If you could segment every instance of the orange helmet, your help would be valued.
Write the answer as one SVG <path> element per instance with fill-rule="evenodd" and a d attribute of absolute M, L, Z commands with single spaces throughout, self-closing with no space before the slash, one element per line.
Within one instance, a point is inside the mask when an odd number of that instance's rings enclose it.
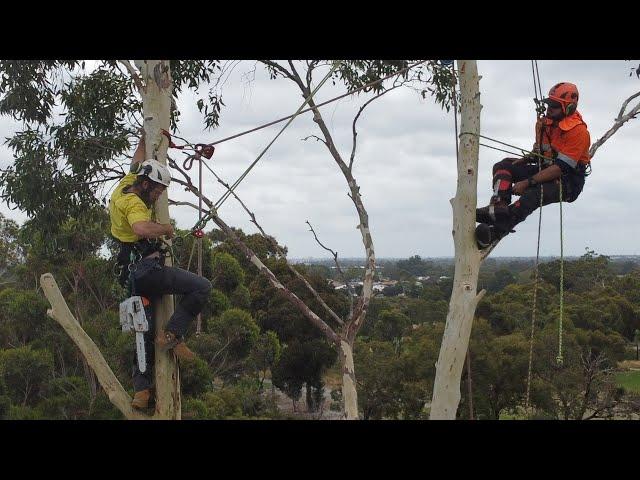
<path fill-rule="evenodd" d="M 555 101 L 561 104 L 563 112 L 566 116 L 573 114 L 577 108 L 579 96 L 578 90 L 576 85 L 568 82 L 562 82 L 555 85 L 550 89 L 548 98 L 542 100 L 548 103 L 551 101 Z"/>

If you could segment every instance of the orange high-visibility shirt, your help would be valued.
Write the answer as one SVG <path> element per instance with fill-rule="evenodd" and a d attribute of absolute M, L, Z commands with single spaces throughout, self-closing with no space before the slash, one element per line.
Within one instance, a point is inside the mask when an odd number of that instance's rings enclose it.
<path fill-rule="evenodd" d="M 553 121 L 547 118 L 539 119 L 536 125 L 536 141 L 541 144 L 542 153 L 547 157 L 552 158 L 557 154 L 556 159 L 564 162 L 575 169 L 579 164 L 584 165 L 590 163 L 589 149 L 590 145 L 590 135 L 587 126 L 578 111 L 560 121 L 554 126 Z"/>

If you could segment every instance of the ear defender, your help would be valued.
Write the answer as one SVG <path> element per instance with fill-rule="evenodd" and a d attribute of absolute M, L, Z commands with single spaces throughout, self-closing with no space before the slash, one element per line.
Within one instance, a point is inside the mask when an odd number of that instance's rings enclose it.
<path fill-rule="evenodd" d="M 571 115 L 575 112 L 577 108 L 577 104 L 575 103 L 568 103 L 565 108 L 565 115 L 567 116 Z"/>

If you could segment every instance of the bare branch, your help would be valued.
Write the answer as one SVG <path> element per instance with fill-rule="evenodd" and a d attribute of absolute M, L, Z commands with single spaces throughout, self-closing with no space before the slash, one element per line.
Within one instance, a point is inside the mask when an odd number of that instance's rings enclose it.
<path fill-rule="evenodd" d="M 146 90 L 139 75 L 131 64 L 128 60 L 118 60 L 118 62 L 125 66 L 132 78 L 140 94 L 146 93 Z"/>
<path fill-rule="evenodd" d="M 325 144 L 341 170 L 349 187 L 350 193 L 359 218 L 359 223 L 357 227 L 361 231 L 362 240 L 366 255 L 363 283 L 363 293 L 350 319 L 346 338 L 352 343 L 365 318 L 373 291 L 373 279 L 375 272 L 375 256 L 373 243 L 369 227 L 368 216 L 359 192 L 360 188 L 336 147 L 330 132 L 314 100 L 310 98 L 308 102 L 314 113 L 314 121 L 319 127 L 325 139 Z M 297 81 L 304 97 L 310 97 L 309 89 L 305 88 L 301 81 Z"/>
<path fill-rule="evenodd" d="M 168 199 L 168 201 L 169 205 L 180 206 L 189 206 L 197 210 L 199 210 L 198 206 L 190 202 L 184 201 L 175 201 L 171 199 Z M 182 183 L 179 180 L 178 183 Z"/>
<path fill-rule="evenodd" d="M 52 308 L 47 311 L 48 315 L 61 325 L 79 349 L 93 371 L 112 404 L 118 408 L 128 419 L 146 419 L 151 418 L 136 411 L 131 407 L 131 399 L 109 367 L 97 346 L 82 328 L 69 309 L 52 274 L 46 272 L 40 278 L 42 289 Z"/>
<path fill-rule="evenodd" d="M 261 60 L 260 62 L 271 67 L 275 70 L 279 72 L 284 76 L 289 79 L 297 82 L 295 78 L 293 76 L 291 72 L 290 72 L 285 68 L 276 62 L 268 60 Z"/>
<path fill-rule="evenodd" d="M 309 140 L 307 139 L 313 138 L 317 141 L 321 142 L 326 145 L 325 146 L 329 147 L 328 146 L 327 142 L 323 139 L 315 135 L 310 135 L 306 137 L 301 140 L 305 141 Z"/>
<path fill-rule="evenodd" d="M 356 148 L 356 139 L 357 135 L 356 128 L 356 123 L 365 108 L 371 103 L 385 94 L 403 85 L 401 84 L 395 84 L 390 88 L 382 91 L 382 92 L 370 99 L 361 106 L 358 112 L 353 121 L 352 127 L 353 137 L 353 145 L 348 168 L 351 172 L 355 156 Z"/>
<path fill-rule="evenodd" d="M 635 118 L 640 112 L 640 102 L 633 107 L 627 114 L 623 114 L 630 101 L 639 96 L 640 96 L 640 92 L 638 92 L 626 99 L 623 104 L 617 118 L 616 118 L 612 127 L 599 139 L 593 144 L 589 150 L 590 157 L 594 156 L 598 148 L 608 140 L 612 136 L 613 136 L 622 125 L 628 121 Z"/>
<path fill-rule="evenodd" d="M 269 241 L 282 258 L 284 258 L 288 269 L 300 280 L 335 321 L 340 325 L 344 325 L 343 321 L 324 301 L 315 289 L 311 285 L 303 275 L 299 272 L 287 261 L 285 252 L 278 244 L 274 237 L 266 234 L 266 233 L 257 221 L 254 213 L 250 211 L 244 203 L 233 190 L 231 190 L 230 186 L 219 177 L 212 169 L 211 171 L 218 181 L 220 183 L 225 186 L 241 205 L 251 218 L 251 222 L 257 227 L 264 238 Z"/>
<path fill-rule="evenodd" d="M 356 294 L 352 287 L 346 279 L 344 274 L 338 261 L 338 253 L 329 248 L 322 244 L 318 238 L 316 233 L 309 221 L 307 220 L 306 222 L 309 226 L 310 230 L 313 234 L 316 241 L 322 248 L 328 251 L 332 254 L 337 270 L 348 289 L 350 294 L 350 316 L 353 312 L 353 298 Z"/>
<path fill-rule="evenodd" d="M 620 111 L 616 120 L 621 120 L 624 115 L 627 106 L 630 102 L 630 101 L 639 96 L 640 96 L 640 92 L 637 92 L 624 101 L 621 107 Z"/>
<path fill-rule="evenodd" d="M 233 231 L 218 215 L 213 202 L 201 193 L 192 183 L 189 176 L 171 159 L 172 167 L 180 172 L 187 180 L 173 179 L 176 183 L 184 186 L 202 200 L 209 208 L 207 214 L 211 219 L 225 234 L 228 238 L 238 246 L 247 259 L 264 275 L 265 275 L 270 283 L 274 287 L 301 311 L 310 322 L 324 333 L 328 340 L 338 346 L 340 345 L 340 337 L 314 312 L 298 297 L 280 282 L 273 273 L 257 256 Z"/>
<path fill-rule="evenodd" d="M 290 64 L 292 74 L 291 79 L 297 83 L 300 88 L 303 92 L 305 98 L 309 96 L 311 88 L 309 87 L 311 87 L 310 82 L 308 86 L 309 93 L 305 93 L 305 87 L 300 76 L 297 71 L 292 61 L 288 60 L 289 66 Z"/>

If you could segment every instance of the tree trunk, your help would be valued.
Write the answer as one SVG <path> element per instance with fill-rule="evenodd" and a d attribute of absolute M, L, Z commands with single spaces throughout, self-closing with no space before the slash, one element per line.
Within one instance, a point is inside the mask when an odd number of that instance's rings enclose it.
<path fill-rule="evenodd" d="M 154 158 L 166 165 L 167 158 L 168 139 L 161 133 L 161 129 L 170 131 L 170 118 L 172 94 L 172 79 L 168 60 L 145 60 L 139 65 L 145 89 L 143 95 L 144 128 L 146 133 L 146 155 L 147 159 Z M 179 420 L 181 416 L 181 406 L 179 372 L 176 361 L 172 353 L 156 349 L 155 358 L 156 414 L 154 418 Z M 174 310 L 173 296 L 165 295 L 155 309 L 155 327 L 157 333 L 163 330 Z M 163 224 L 170 223 L 168 207 L 168 193 L 166 190 L 155 204 L 156 221 Z M 166 258 L 166 265 L 171 267 L 171 258 Z"/>
<path fill-rule="evenodd" d="M 460 60 L 458 64 L 461 99 L 461 118 L 460 155 L 458 162 L 458 184 L 455 198 L 451 200 L 453 211 L 453 232 L 455 251 L 455 269 L 453 289 L 439 356 L 436 366 L 436 371 L 430 415 L 430 419 L 455 419 L 460 399 L 460 383 L 476 306 L 486 291 L 476 294 L 479 269 L 482 259 L 475 240 L 475 212 L 477 201 L 477 174 L 479 145 L 478 136 L 480 132 L 480 105 L 479 82 L 476 62 Z"/>
<path fill-rule="evenodd" d="M 469 420 L 474 420 L 473 399 L 472 376 L 471 370 L 471 366 L 470 351 L 468 351 L 466 356 L 467 376 L 468 395 L 469 401 Z"/>
<path fill-rule="evenodd" d="M 352 343 L 343 339 L 341 341 L 339 353 L 343 379 L 342 388 L 344 407 L 344 419 L 349 420 L 358 420 L 358 408 L 356 382 L 354 367 Z"/>
<path fill-rule="evenodd" d="M 307 383 L 305 386 L 306 400 L 307 408 L 307 412 L 312 413 L 316 411 L 316 408 L 312 392 L 312 386 Z"/>

